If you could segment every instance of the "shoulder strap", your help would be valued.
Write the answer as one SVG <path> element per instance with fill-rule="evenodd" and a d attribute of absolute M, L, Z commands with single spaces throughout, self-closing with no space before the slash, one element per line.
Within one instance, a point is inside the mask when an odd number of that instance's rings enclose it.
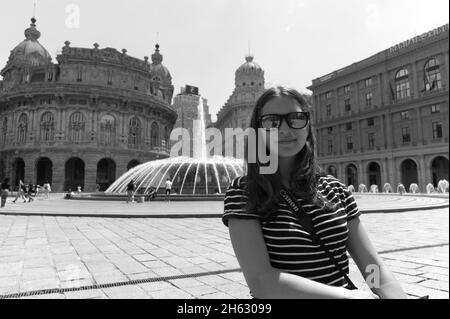
<path fill-rule="evenodd" d="M 347 288 L 350 289 L 358 289 L 353 283 L 345 272 L 341 267 L 334 257 L 334 255 L 330 252 L 321 239 L 315 232 L 311 217 L 304 211 L 302 206 L 298 204 L 296 199 L 287 189 L 281 188 L 280 193 L 281 197 L 290 208 L 292 212 L 296 215 L 298 219 L 300 224 L 311 234 L 313 240 L 316 244 L 320 245 L 323 250 L 326 254 L 328 258 L 332 261 L 339 272 L 345 279 L 348 285 Z"/>

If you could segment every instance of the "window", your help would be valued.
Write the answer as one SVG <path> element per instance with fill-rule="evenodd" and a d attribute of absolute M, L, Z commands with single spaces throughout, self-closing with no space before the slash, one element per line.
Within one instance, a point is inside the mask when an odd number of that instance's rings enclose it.
<path fill-rule="evenodd" d="M 352 123 L 346 123 L 346 130 L 348 131 L 352 130 Z"/>
<path fill-rule="evenodd" d="M 346 85 L 345 87 L 344 85 L 344 94 L 349 94 L 350 92 L 350 85 Z"/>
<path fill-rule="evenodd" d="M 402 139 L 403 143 L 407 143 L 410 142 L 410 138 L 409 127 L 404 127 L 401 129 L 402 133 Z"/>
<path fill-rule="evenodd" d="M 26 114 L 24 113 L 20 115 L 18 125 L 17 144 L 25 144 L 27 139 L 27 138 L 28 118 Z"/>
<path fill-rule="evenodd" d="M 47 142 L 55 140 L 54 139 L 55 123 L 53 115 L 51 112 L 46 112 L 41 116 L 40 129 L 40 137 L 41 141 Z"/>
<path fill-rule="evenodd" d="M 435 104 L 431 105 L 431 113 L 440 113 L 440 105 L 438 104 Z"/>
<path fill-rule="evenodd" d="M 372 105 L 372 92 L 368 92 L 370 93 L 366 93 L 365 99 L 366 107 L 371 107 Z"/>
<path fill-rule="evenodd" d="M 109 70 L 107 72 L 107 83 L 108 85 L 112 85 L 112 72 L 113 71 Z"/>
<path fill-rule="evenodd" d="M 397 100 L 406 98 L 410 96 L 410 88 L 408 70 L 406 69 L 401 69 L 396 73 L 395 78 L 395 86 L 396 90 L 395 93 L 395 97 Z"/>
<path fill-rule="evenodd" d="M 328 127 L 327 130 L 328 134 L 332 134 L 333 130 L 333 127 Z"/>
<path fill-rule="evenodd" d="M 328 140 L 328 146 L 327 144 L 328 148 L 328 152 L 329 154 L 333 152 L 333 144 L 332 140 Z"/>
<path fill-rule="evenodd" d="M 326 106 L 326 115 L 327 117 L 331 117 L 331 105 L 329 104 L 327 105 Z"/>
<path fill-rule="evenodd" d="M 365 79 L 365 87 L 370 87 L 372 84 L 372 78 L 369 78 Z"/>
<path fill-rule="evenodd" d="M 333 92 L 329 91 L 325 93 L 325 98 L 328 99 L 332 97 L 332 93 Z"/>
<path fill-rule="evenodd" d="M 351 110 L 351 108 L 350 99 L 345 99 L 344 104 L 345 102 L 345 110 L 346 112 L 350 112 Z"/>
<path fill-rule="evenodd" d="M 83 114 L 80 112 L 75 112 L 70 116 L 69 123 L 69 140 L 73 143 L 83 143 L 84 141 L 85 124 L 85 120 Z"/>
<path fill-rule="evenodd" d="M 368 133 L 368 139 L 369 149 L 373 149 L 374 147 L 374 133 L 372 132 L 370 133 Z"/>
<path fill-rule="evenodd" d="M 432 125 L 433 135 L 433 139 L 438 139 L 443 137 L 442 130 L 442 122 L 433 122 Z"/>
<path fill-rule="evenodd" d="M 4 117 L 2 125 L 2 136 L 1 134 L 2 139 L 2 143 L 6 143 L 7 141 L 8 122 L 8 118 L 6 117 Z"/>
<path fill-rule="evenodd" d="M 115 118 L 111 115 L 107 114 L 109 115 L 105 115 L 101 118 L 100 125 L 100 142 L 102 145 L 106 145 L 106 146 L 114 144 L 115 138 Z"/>
<path fill-rule="evenodd" d="M 79 82 L 82 82 L 82 68 L 80 67 L 78 68 L 77 69 L 77 80 L 75 81 Z"/>
<path fill-rule="evenodd" d="M 408 120 L 409 118 L 409 112 L 407 111 L 403 111 L 399 114 L 401 115 L 401 120 Z"/>
<path fill-rule="evenodd" d="M 347 146 L 347 150 L 352 150 L 353 148 L 352 138 L 353 137 L 349 136 L 346 138 Z"/>
<path fill-rule="evenodd" d="M 440 67 L 439 61 L 435 58 L 431 58 L 425 65 L 424 70 L 424 89 L 425 91 L 429 91 L 442 88 L 441 78 Z"/>
<path fill-rule="evenodd" d="M 367 124 L 369 127 L 374 126 L 374 119 L 373 118 L 369 118 L 367 121 Z"/>
<path fill-rule="evenodd" d="M 50 83 L 53 79 L 53 72 L 51 71 L 50 70 L 47 74 L 47 79 Z"/>
<path fill-rule="evenodd" d="M 139 119 L 135 117 L 134 117 L 132 118 L 131 118 L 129 123 L 128 142 L 128 146 L 134 148 L 140 146 L 141 142 L 141 124 Z"/>
<path fill-rule="evenodd" d="M 155 122 L 153 122 L 151 126 L 151 145 L 154 146 L 159 146 L 159 125 Z"/>

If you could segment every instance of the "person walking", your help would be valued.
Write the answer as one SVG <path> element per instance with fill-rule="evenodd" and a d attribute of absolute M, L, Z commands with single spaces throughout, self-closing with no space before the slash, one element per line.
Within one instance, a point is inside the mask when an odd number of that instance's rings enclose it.
<path fill-rule="evenodd" d="M 20 196 L 26 204 L 27 201 L 25 195 L 25 185 L 22 180 L 19 180 L 19 183 L 15 199 L 11 202 L 15 203 Z"/>
<path fill-rule="evenodd" d="M 134 202 L 134 195 L 135 185 L 133 180 L 132 180 L 128 183 L 127 188 L 127 203 L 131 201 L 133 204 Z"/>
<path fill-rule="evenodd" d="M 46 198 L 47 199 L 49 199 L 49 194 L 51 191 L 51 187 L 49 182 L 47 181 L 46 181 L 43 186 Z"/>
<path fill-rule="evenodd" d="M 5 178 L 1 184 L 0 186 L 1 202 L 1 207 L 4 207 L 6 203 L 6 200 L 9 194 L 10 185 L 9 184 L 9 178 Z"/>
<path fill-rule="evenodd" d="M 168 177 L 165 183 L 165 187 L 166 201 L 167 199 L 170 203 L 170 195 L 172 187 L 172 182 Z"/>

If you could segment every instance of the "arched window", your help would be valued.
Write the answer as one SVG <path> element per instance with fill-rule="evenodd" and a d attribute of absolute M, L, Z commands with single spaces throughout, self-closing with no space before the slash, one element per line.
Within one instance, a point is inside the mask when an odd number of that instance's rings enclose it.
<path fill-rule="evenodd" d="M 424 70 L 424 87 L 425 91 L 430 91 L 434 89 L 438 89 L 442 88 L 441 78 L 440 67 L 439 61 L 435 58 L 431 58 L 425 65 Z"/>
<path fill-rule="evenodd" d="M 153 122 L 151 126 L 151 146 L 159 146 L 159 125 L 155 122 Z"/>
<path fill-rule="evenodd" d="M 408 70 L 404 68 L 398 71 L 395 76 L 396 97 L 396 100 L 403 99 L 410 96 L 410 87 Z"/>
<path fill-rule="evenodd" d="M 115 118 L 111 115 L 107 114 L 107 115 L 102 116 L 100 123 L 100 143 L 103 145 L 113 145 L 115 140 Z"/>
<path fill-rule="evenodd" d="M 129 147 L 133 147 L 140 146 L 141 144 L 141 124 L 138 118 L 134 117 L 130 119 L 129 126 L 128 139 L 128 143 Z"/>
<path fill-rule="evenodd" d="M 2 129 L 1 140 L 2 144 L 6 144 L 7 140 L 8 122 L 8 121 L 7 117 L 4 117 L 2 124 Z"/>
<path fill-rule="evenodd" d="M 54 136 L 55 124 L 53 114 L 50 112 L 46 112 L 41 116 L 40 129 L 40 137 L 41 141 L 52 141 L 54 140 Z"/>
<path fill-rule="evenodd" d="M 20 144 L 25 144 L 27 139 L 28 118 L 25 113 L 22 113 L 19 118 L 17 132 L 17 143 Z"/>
<path fill-rule="evenodd" d="M 73 143 L 81 143 L 84 141 L 85 125 L 85 120 L 83 114 L 80 112 L 75 112 L 70 116 L 69 123 L 69 140 Z"/>

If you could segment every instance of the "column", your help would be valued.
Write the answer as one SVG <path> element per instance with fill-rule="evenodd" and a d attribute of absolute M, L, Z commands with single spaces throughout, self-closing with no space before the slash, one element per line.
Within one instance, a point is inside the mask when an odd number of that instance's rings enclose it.
<path fill-rule="evenodd" d="M 392 116 L 390 112 L 389 112 L 385 115 L 386 117 L 386 131 L 387 147 L 388 149 L 392 149 L 392 143 L 394 140 L 393 132 L 392 127 Z"/>
<path fill-rule="evenodd" d="M 380 148 L 381 148 L 385 149 L 386 147 L 385 130 L 384 119 L 384 115 L 380 115 L 378 118 L 380 122 L 381 129 L 380 134 L 381 134 L 380 139 Z"/>
<path fill-rule="evenodd" d="M 367 188 L 367 190 L 369 190 L 369 186 L 371 185 L 367 185 L 366 180 L 366 176 L 365 172 L 363 168 L 363 163 L 362 161 L 358 161 L 357 163 L 358 173 L 357 172 L 358 179 L 358 183 L 361 184 L 365 184 Z"/>
<path fill-rule="evenodd" d="M 358 82 L 355 82 L 355 99 L 356 109 L 358 112 L 359 113 L 361 108 L 360 105 L 360 100 L 359 91 Z"/>
<path fill-rule="evenodd" d="M 52 192 L 64 192 L 65 164 L 63 161 L 64 155 L 58 153 L 53 156 L 50 157 L 50 158 L 52 162 L 52 179 L 51 184 Z"/>
<path fill-rule="evenodd" d="M 359 147 L 358 148 L 361 153 L 364 152 L 363 142 L 363 138 L 362 133 L 360 120 L 357 120 L 356 122 L 356 126 L 358 138 L 359 139 L 358 144 Z"/>
<path fill-rule="evenodd" d="M 419 159 L 418 178 L 419 179 L 417 183 L 419 187 L 421 193 L 426 193 L 426 185 L 432 180 L 428 181 L 427 180 L 426 175 L 427 168 L 425 164 L 425 159 L 424 155 L 421 155 L 417 158 Z"/>
<path fill-rule="evenodd" d="M 412 98 L 416 98 L 419 97 L 418 81 L 418 77 L 416 61 L 412 62 L 412 75 L 410 78 L 410 80 L 414 81 L 412 83 L 412 92 L 411 96 Z"/>
<path fill-rule="evenodd" d="M 88 160 L 86 160 L 85 165 L 85 191 L 88 192 L 94 192 L 96 189 L 97 166 L 97 163 L 99 159 L 96 157 L 92 157 L 92 159 Z M 117 174 L 116 177 L 118 177 Z"/>
<path fill-rule="evenodd" d="M 386 89 L 385 84 L 383 81 L 383 75 L 384 74 L 380 73 L 378 75 L 378 79 L 379 87 L 378 85 L 379 90 L 378 91 L 380 98 L 380 107 L 386 106 L 385 105 L 386 103 L 385 98 L 384 91 L 389 88 L 387 88 Z"/>
<path fill-rule="evenodd" d="M 334 101 L 335 99 L 335 107 L 337 110 L 337 114 L 336 114 L 338 118 L 342 116 L 341 111 L 339 104 L 338 93 L 338 89 L 336 89 L 332 92 L 334 92 L 335 97 Z"/>
<path fill-rule="evenodd" d="M 382 173 L 382 177 L 381 186 L 383 187 L 385 183 L 390 183 L 392 188 L 394 188 L 393 184 L 392 183 L 389 179 L 389 171 L 388 160 L 387 158 L 383 158 L 382 160 L 381 158 L 382 168 L 381 166 Z M 383 190 L 381 189 L 378 191 L 382 192 Z"/>
<path fill-rule="evenodd" d="M 417 106 L 415 110 L 416 111 L 417 129 L 417 145 L 423 145 L 423 135 L 422 122 L 422 118 L 420 112 L 420 106 Z"/>

